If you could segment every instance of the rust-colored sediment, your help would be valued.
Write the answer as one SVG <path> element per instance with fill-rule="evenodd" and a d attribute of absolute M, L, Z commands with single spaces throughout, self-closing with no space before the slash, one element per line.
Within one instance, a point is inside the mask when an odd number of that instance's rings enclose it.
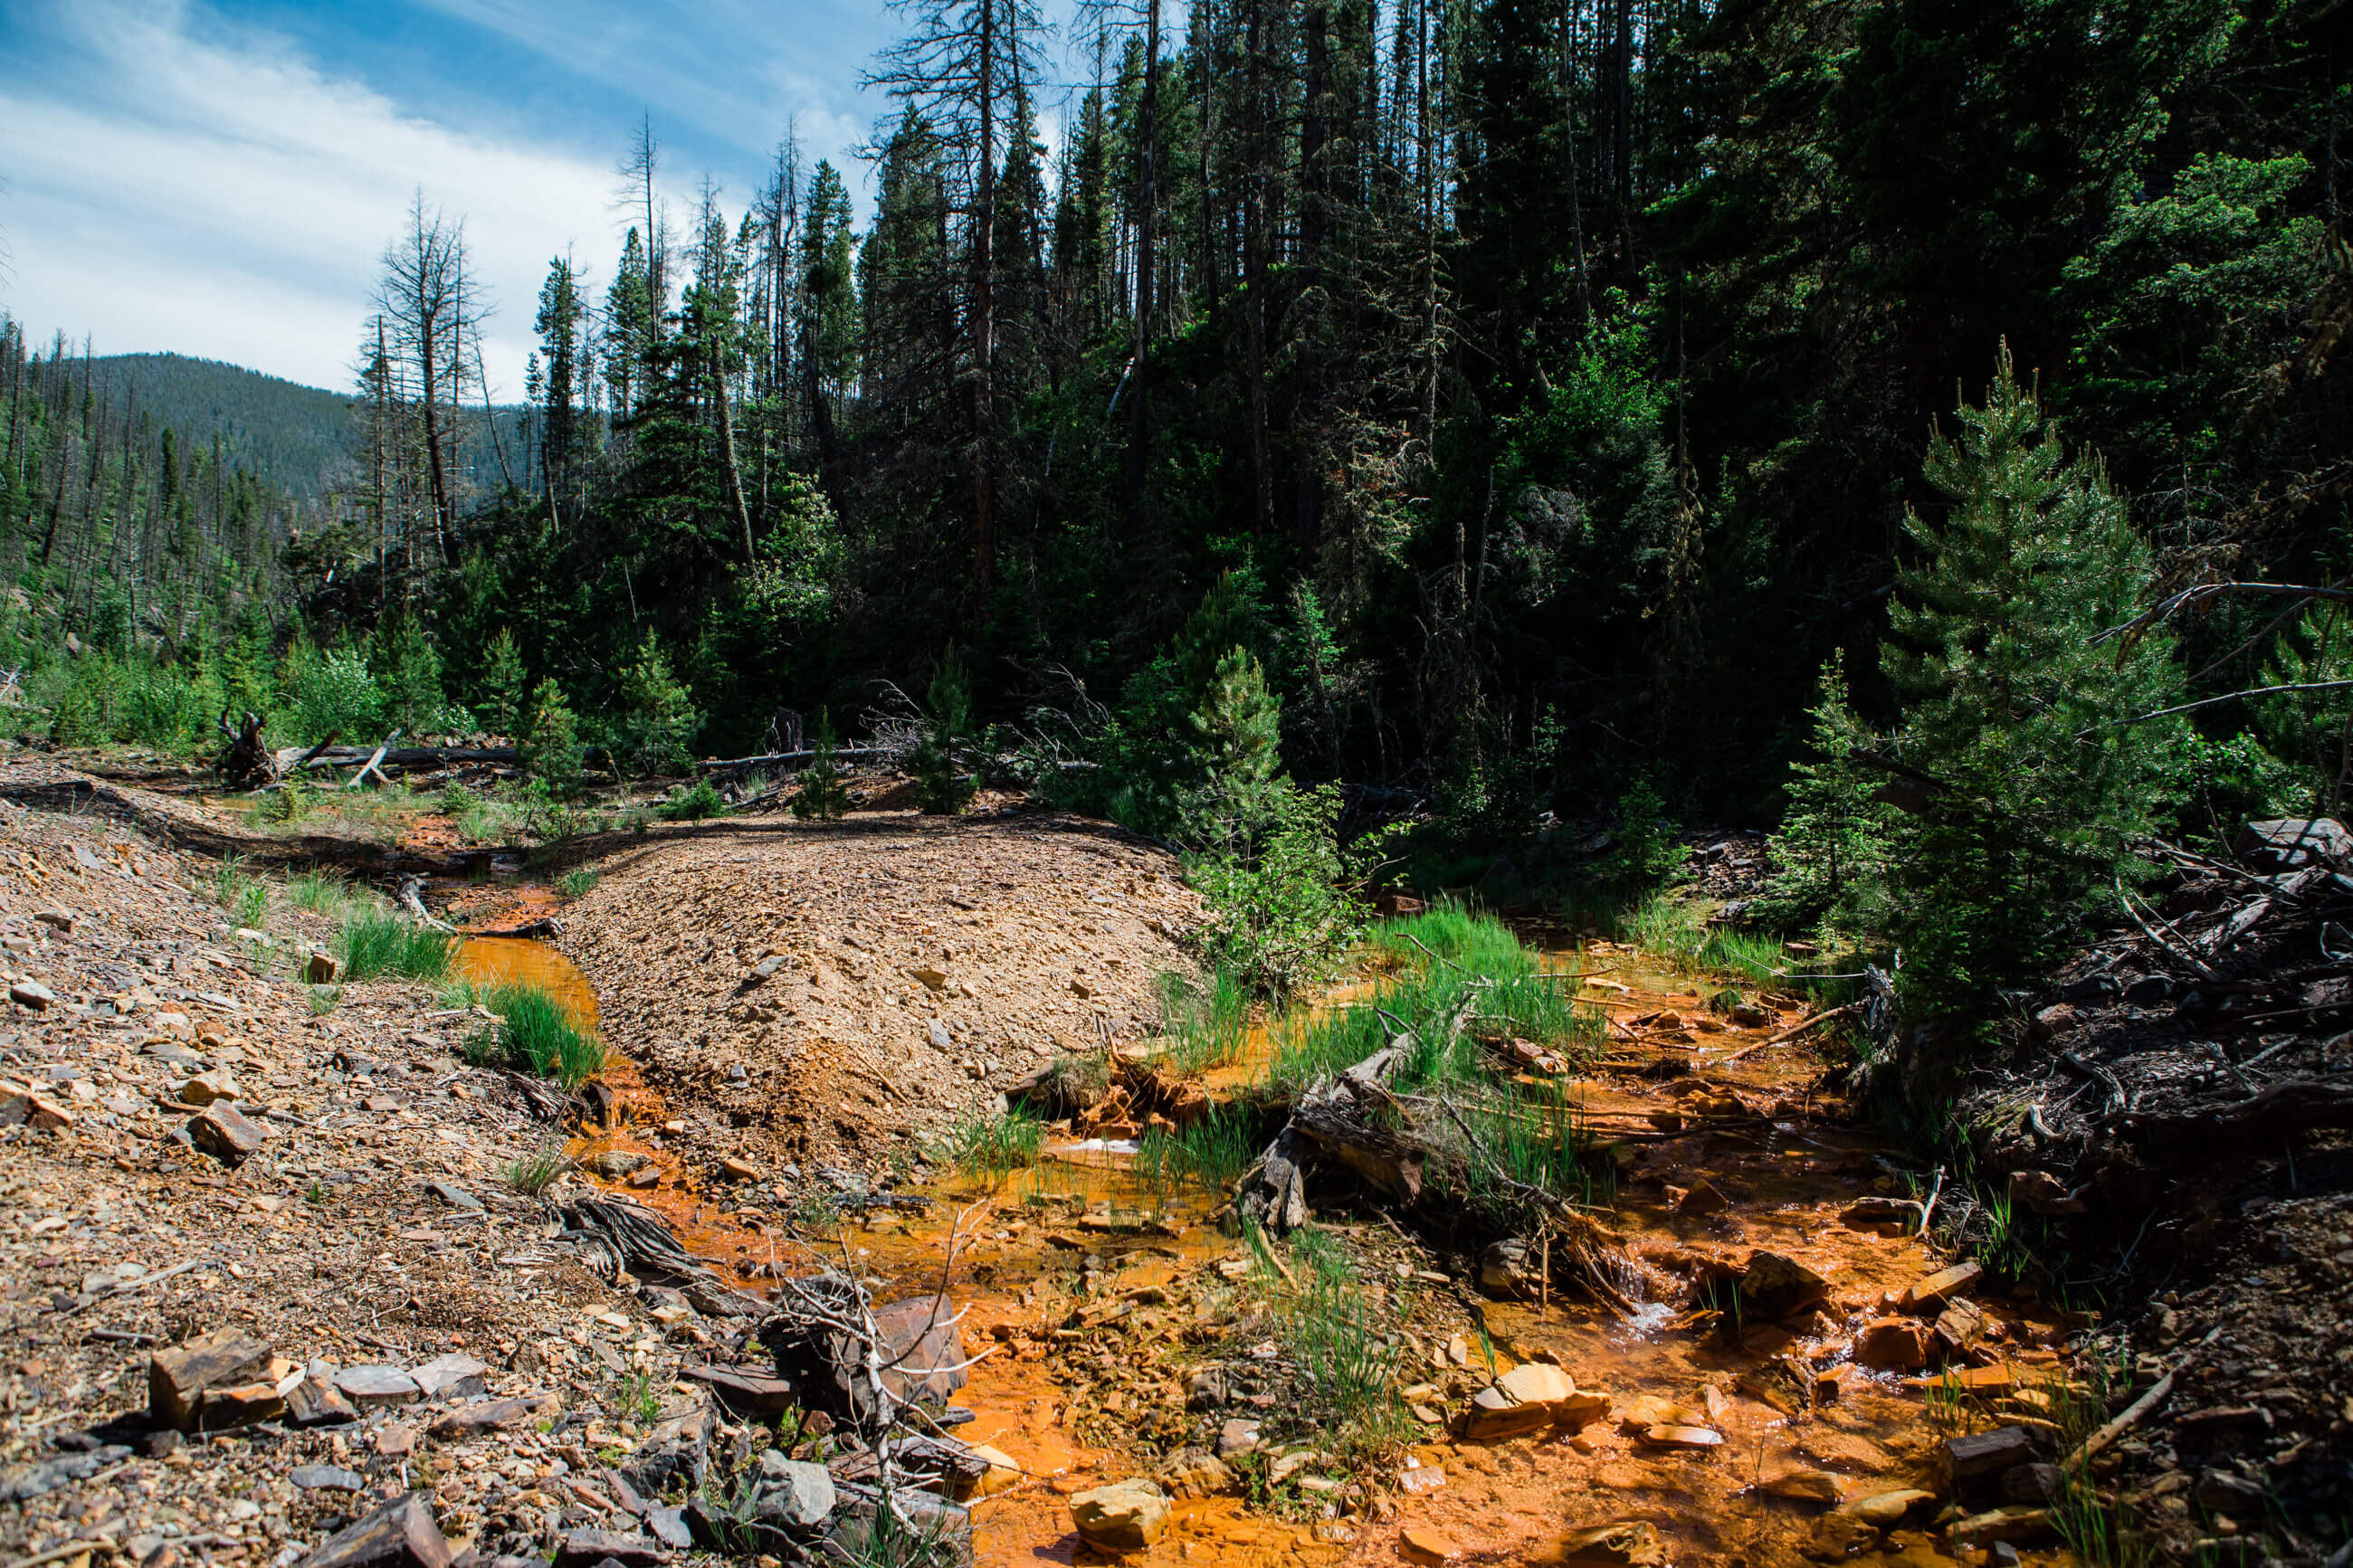
<path fill-rule="evenodd" d="M 1822 1342 L 1761 1325 L 1736 1340 L 1663 1327 L 1664 1306 L 1631 1326 L 1583 1303 L 1481 1303 L 1501 1368 L 1537 1353 L 1556 1358 L 1581 1387 L 1663 1397 L 1702 1411 L 1725 1441 L 1698 1454 L 1652 1448 L 1606 1422 L 1570 1436 L 1467 1445 L 1432 1428 L 1413 1457 L 1443 1483 L 1394 1496 L 1370 1517 L 1299 1523 L 1250 1513 L 1233 1497 L 1176 1503 L 1162 1542 L 1126 1561 L 1144 1568 L 1179 1563 L 1243 1568 L 1398 1562 L 1407 1528 L 1458 1544 L 1469 1563 L 1544 1561 L 1567 1530 L 1626 1519 L 1655 1524 L 1674 1563 L 1797 1564 L 1820 1509 L 1760 1493 L 1757 1481 L 1796 1468 L 1833 1471 L 1857 1497 L 1923 1478 L 1939 1437 L 1921 1392 L 1896 1376 L 1851 1369 L 1838 1401 L 1793 1417 L 1738 1391 L 1737 1377 L 1819 1357 Z M 958 1436 L 1006 1451 L 1029 1475 L 1018 1488 L 975 1503 L 978 1561 L 997 1566 L 1092 1561 L 1071 1531 L 1067 1496 L 1138 1471 L 1140 1459 L 1079 1441 L 1064 1424 L 1070 1391 L 1053 1382 L 1037 1301 L 1070 1267 L 1028 1198 L 1060 1195 L 1163 1214 L 1148 1248 L 1128 1252 L 1120 1287 L 1175 1284 L 1236 1245 L 1212 1227 L 1173 1215 L 1119 1167 L 1051 1160 L 995 1191 L 935 1184 L 930 1214 L 913 1221 L 888 1213 L 848 1223 L 823 1246 L 889 1296 L 939 1289 L 951 1233 L 959 1237 L 951 1290 L 963 1307 L 967 1346 L 994 1348 L 958 1398 L 977 1415 Z M 1849 1230 L 1837 1212 L 1875 1181 L 1873 1140 L 1821 1124 L 1803 1102 L 1821 1067 L 1799 1041 L 1715 1072 L 1706 1062 L 1783 1026 L 1779 1017 L 1764 1026 L 1701 1036 L 1694 1048 L 1641 1043 L 1618 1048 L 1645 1061 L 1677 1050 L 1700 1072 L 1774 1110 L 1778 1123 L 1646 1145 L 1622 1184 L 1615 1219 L 1632 1254 L 1667 1281 L 1697 1256 L 1738 1260 L 1760 1247 L 1793 1256 L 1829 1279 L 1839 1333 L 1850 1335 L 1881 1301 L 1939 1263 L 1919 1241 Z M 655 1184 L 606 1184 L 662 1212 L 691 1250 L 735 1278 L 745 1262 L 815 1267 L 818 1254 L 698 1184 L 660 1144 L 667 1109 L 618 1053 L 603 1075 L 622 1106 L 617 1123 L 575 1143 L 577 1158 L 620 1148 L 647 1156 Z M 542 942 L 478 938 L 464 948 L 465 973 L 480 982 L 522 978 L 549 988 L 593 1026 L 596 1001 L 570 961 Z M 2050 1314 L 2034 1302 L 1992 1300 L 2013 1361 L 2056 1377 Z M 1581 1079 L 1574 1093 L 1594 1112 L 1645 1113 L 1676 1104 L 1652 1079 L 1612 1072 Z M 1701 1007 L 1700 990 L 1672 976 L 1623 970 L 1612 977 L 1633 987 L 1612 1011 Z M 1866 1563 L 1920 1565 L 1954 1562 L 1925 1531 L 1898 1531 Z M 1695 1218 L 1675 1213 L 1669 1194 L 1703 1175 L 1733 1201 L 1725 1213 Z M 1424 1346 L 1434 1364 L 1412 1375 L 1440 1384 L 1484 1376 Z M 2064 1552 L 2042 1550 L 2030 1563 L 2072 1563 Z"/>

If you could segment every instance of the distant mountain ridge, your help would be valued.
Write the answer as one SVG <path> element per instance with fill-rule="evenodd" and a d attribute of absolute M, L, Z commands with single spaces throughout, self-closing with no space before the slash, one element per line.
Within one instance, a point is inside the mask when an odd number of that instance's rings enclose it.
<path fill-rule="evenodd" d="M 206 446 L 217 432 L 231 458 L 280 489 L 309 500 L 321 496 L 353 456 L 356 424 L 352 412 L 353 397 L 304 385 L 230 363 L 166 353 L 109 355 L 90 363 L 95 387 L 119 408 L 128 395 L 134 418 L 143 415 L 158 431 L 169 427 L 188 446 Z"/>

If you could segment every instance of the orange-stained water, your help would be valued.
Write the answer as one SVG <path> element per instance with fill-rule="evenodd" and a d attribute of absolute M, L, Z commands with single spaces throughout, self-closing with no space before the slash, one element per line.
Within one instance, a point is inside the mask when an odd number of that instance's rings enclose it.
<path fill-rule="evenodd" d="M 1414 1455 L 1444 1480 L 1432 1489 L 1394 1491 L 1394 1516 L 1312 1527 L 1251 1513 L 1234 1497 L 1176 1502 L 1163 1540 L 1129 1560 L 1138 1568 L 1189 1563 L 1230 1568 L 1320 1568 L 1398 1562 L 1408 1525 L 1481 1563 L 1543 1561 L 1566 1530 L 1629 1519 L 1653 1522 L 1673 1563 L 1799 1564 L 1818 1509 L 1759 1493 L 1757 1479 L 1797 1468 L 1831 1470 L 1858 1496 L 1926 1480 L 1939 1429 L 1920 1391 L 1889 1373 L 1853 1373 L 1835 1404 L 1794 1419 L 1740 1392 L 1735 1381 L 1804 1351 L 1767 1327 L 1734 1340 L 1665 1326 L 1662 1306 L 1632 1326 L 1578 1300 L 1548 1305 L 1480 1302 L 1500 1369 L 1529 1354 L 1556 1357 L 1582 1388 L 1660 1396 L 1690 1407 L 1726 1439 L 1715 1451 L 1655 1450 L 1607 1421 L 1568 1439 L 1468 1445 L 1433 1429 Z M 667 1110 L 617 1049 L 603 1076 L 621 1105 L 616 1127 L 585 1130 L 575 1157 L 619 1147 L 651 1160 L 620 1192 L 663 1213 L 688 1248 L 737 1279 L 748 1266 L 849 1265 L 884 1300 L 946 1288 L 963 1309 L 966 1351 L 987 1350 L 957 1400 L 976 1414 L 958 1436 L 1004 1451 L 1028 1475 L 1022 1485 L 975 1503 L 977 1560 L 995 1568 L 1102 1561 L 1081 1547 L 1070 1523 L 1069 1495 L 1137 1473 L 1141 1460 L 1075 1436 L 1048 1344 L 1032 1336 L 1068 1276 L 1071 1220 L 1051 1218 L 1052 1199 L 1148 1221 L 1117 1243 L 1104 1237 L 1122 1289 L 1178 1283 L 1237 1246 L 1205 1219 L 1218 1197 L 1150 1191 L 1115 1156 L 1057 1155 L 993 1189 L 953 1181 L 928 1190 L 934 1205 L 920 1218 L 888 1213 L 846 1220 L 829 1238 L 778 1232 L 771 1216 L 739 1212 L 742 1188 L 709 1187 L 660 1143 Z M 1777 1107 L 1771 1125 L 1644 1144 L 1620 1193 L 1613 1223 L 1664 1294 L 1669 1269 L 1698 1254 L 1736 1259 L 1760 1247 L 1795 1257 L 1826 1277 L 1850 1332 L 1883 1298 L 1939 1265 L 1921 1242 L 1848 1230 L 1837 1211 L 1873 1180 L 1873 1142 Z M 1666 1046 L 1612 1028 L 1620 1068 L 1669 1053 L 1753 1096 L 1801 1095 L 1819 1069 L 1799 1046 L 1775 1047 L 1721 1068 L 1710 1062 L 1780 1027 L 1780 1021 Z M 571 963 L 543 942 L 473 938 L 461 950 L 461 969 L 479 984 L 522 979 L 548 989 L 593 1027 L 596 998 Z M 1598 1130 L 1646 1128 L 1645 1115 L 1673 1101 L 1641 1078 L 1582 1078 L 1569 1089 Z M 1695 1017 L 1702 989 L 1686 979 L 1631 968 L 1613 973 L 1631 993 L 1601 992 L 1620 1019 L 1671 1006 Z M 1862 1563 L 1918 1568 L 1955 1562 L 1926 1531 L 1902 1531 Z M 1734 1201 L 1721 1215 L 1678 1214 L 1671 1195 L 1704 1175 Z M 2048 1337 L 2048 1314 L 2027 1301 L 1985 1303 L 2031 1341 Z M 2053 1352 L 2040 1343 L 2010 1350 L 2024 1380 L 2058 1375 Z M 1431 1364 L 1407 1378 L 1480 1380 L 1480 1368 Z M 1255 1029 L 1242 1065 L 1263 1068 L 1269 1042 Z M 2048 1547 L 2027 1553 L 2038 1565 L 2073 1561 Z"/>
<path fill-rule="evenodd" d="M 580 1028 L 596 1030 L 599 1017 L 596 1000 L 586 978 L 565 955 L 545 942 L 527 939 L 472 936 L 460 944 L 458 963 L 462 976 L 480 991 L 521 982 L 549 994 Z"/>

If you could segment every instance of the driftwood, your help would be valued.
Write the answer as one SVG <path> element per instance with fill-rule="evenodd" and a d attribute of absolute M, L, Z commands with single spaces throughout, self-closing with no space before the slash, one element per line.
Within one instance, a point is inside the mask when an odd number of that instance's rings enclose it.
<path fill-rule="evenodd" d="M 375 757 L 378 748 L 364 746 L 343 746 L 327 743 L 306 751 L 301 748 L 280 748 L 274 759 L 281 773 L 311 766 L 339 767 L 374 762 L 378 768 L 418 769 L 461 764 L 520 765 L 521 754 L 514 747 L 384 747 L 381 759 Z"/>
<path fill-rule="evenodd" d="M 780 767 L 814 763 L 817 753 L 812 748 L 774 752 L 733 759 L 701 761 L 696 765 L 696 771 L 707 776 L 768 767 Z M 848 761 L 882 758 L 892 754 L 893 749 L 874 745 L 840 745 L 834 750 L 836 760 Z"/>
<path fill-rule="evenodd" d="M 352 778 L 345 782 L 343 787 L 346 790 L 359 788 L 372 773 L 380 782 L 388 783 L 380 770 L 387 752 L 402 732 L 396 728 L 373 752 Z"/>
<path fill-rule="evenodd" d="M 1798 1037 L 1831 1021 L 1862 1012 L 1868 1005 L 1868 999 L 1862 999 L 1817 1014 L 1795 1026 L 1715 1059 L 1710 1066 L 1720 1067 L 1740 1060 L 1752 1054 Z"/>
<path fill-rule="evenodd" d="M 729 1287 L 708 1267 L 685 1250 L 659 1214 L 641 1205 L 611 1198 L 583 1196 L 561 1205 L 558 1211 L 567 1226 L 560 1239 L 586 1255 L 608 1255 L 611 1265 L 603 1270 L 608 1278 L 624 1267 L 676 1279 L 691 1303 L 706 1314 L 726 1317 L 756 1316 L 767 1310 L 763 1303 Z"/>
<path fill-rule="evenodd" d="M 454 928 L 430 915 L 422 902 L 421 893 L 423 883 L 421 878 L 410 877 L 402 880 L 397 892 L 398 900 L 413 918 L 429 929 L 447 933 L 454 933 Z"/>
<path fill-rule="evenodd" d="M 520 926 L 503 929 L 476 931 L 460 933 L 470 938 L 501 939 L 532 939 L 554 937 L 561 934 L 561 923 L 554 918 L 543 918 Z"/>

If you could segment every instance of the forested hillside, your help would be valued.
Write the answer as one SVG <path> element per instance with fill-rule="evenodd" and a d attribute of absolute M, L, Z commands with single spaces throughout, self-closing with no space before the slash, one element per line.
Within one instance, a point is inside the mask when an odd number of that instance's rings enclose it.
<path fill-rule="evenodd" d="M 154 427 L 218 435 L 224 460 L 250 469 L 261 481 L 290 495 L 316 500 L 350 462 L 352 427 L 351 396 L 315 389 L 229 364 L 170 353 L 102 355 L 90 362 L 91 384 L 114 405 L 141 413 Z"/>

